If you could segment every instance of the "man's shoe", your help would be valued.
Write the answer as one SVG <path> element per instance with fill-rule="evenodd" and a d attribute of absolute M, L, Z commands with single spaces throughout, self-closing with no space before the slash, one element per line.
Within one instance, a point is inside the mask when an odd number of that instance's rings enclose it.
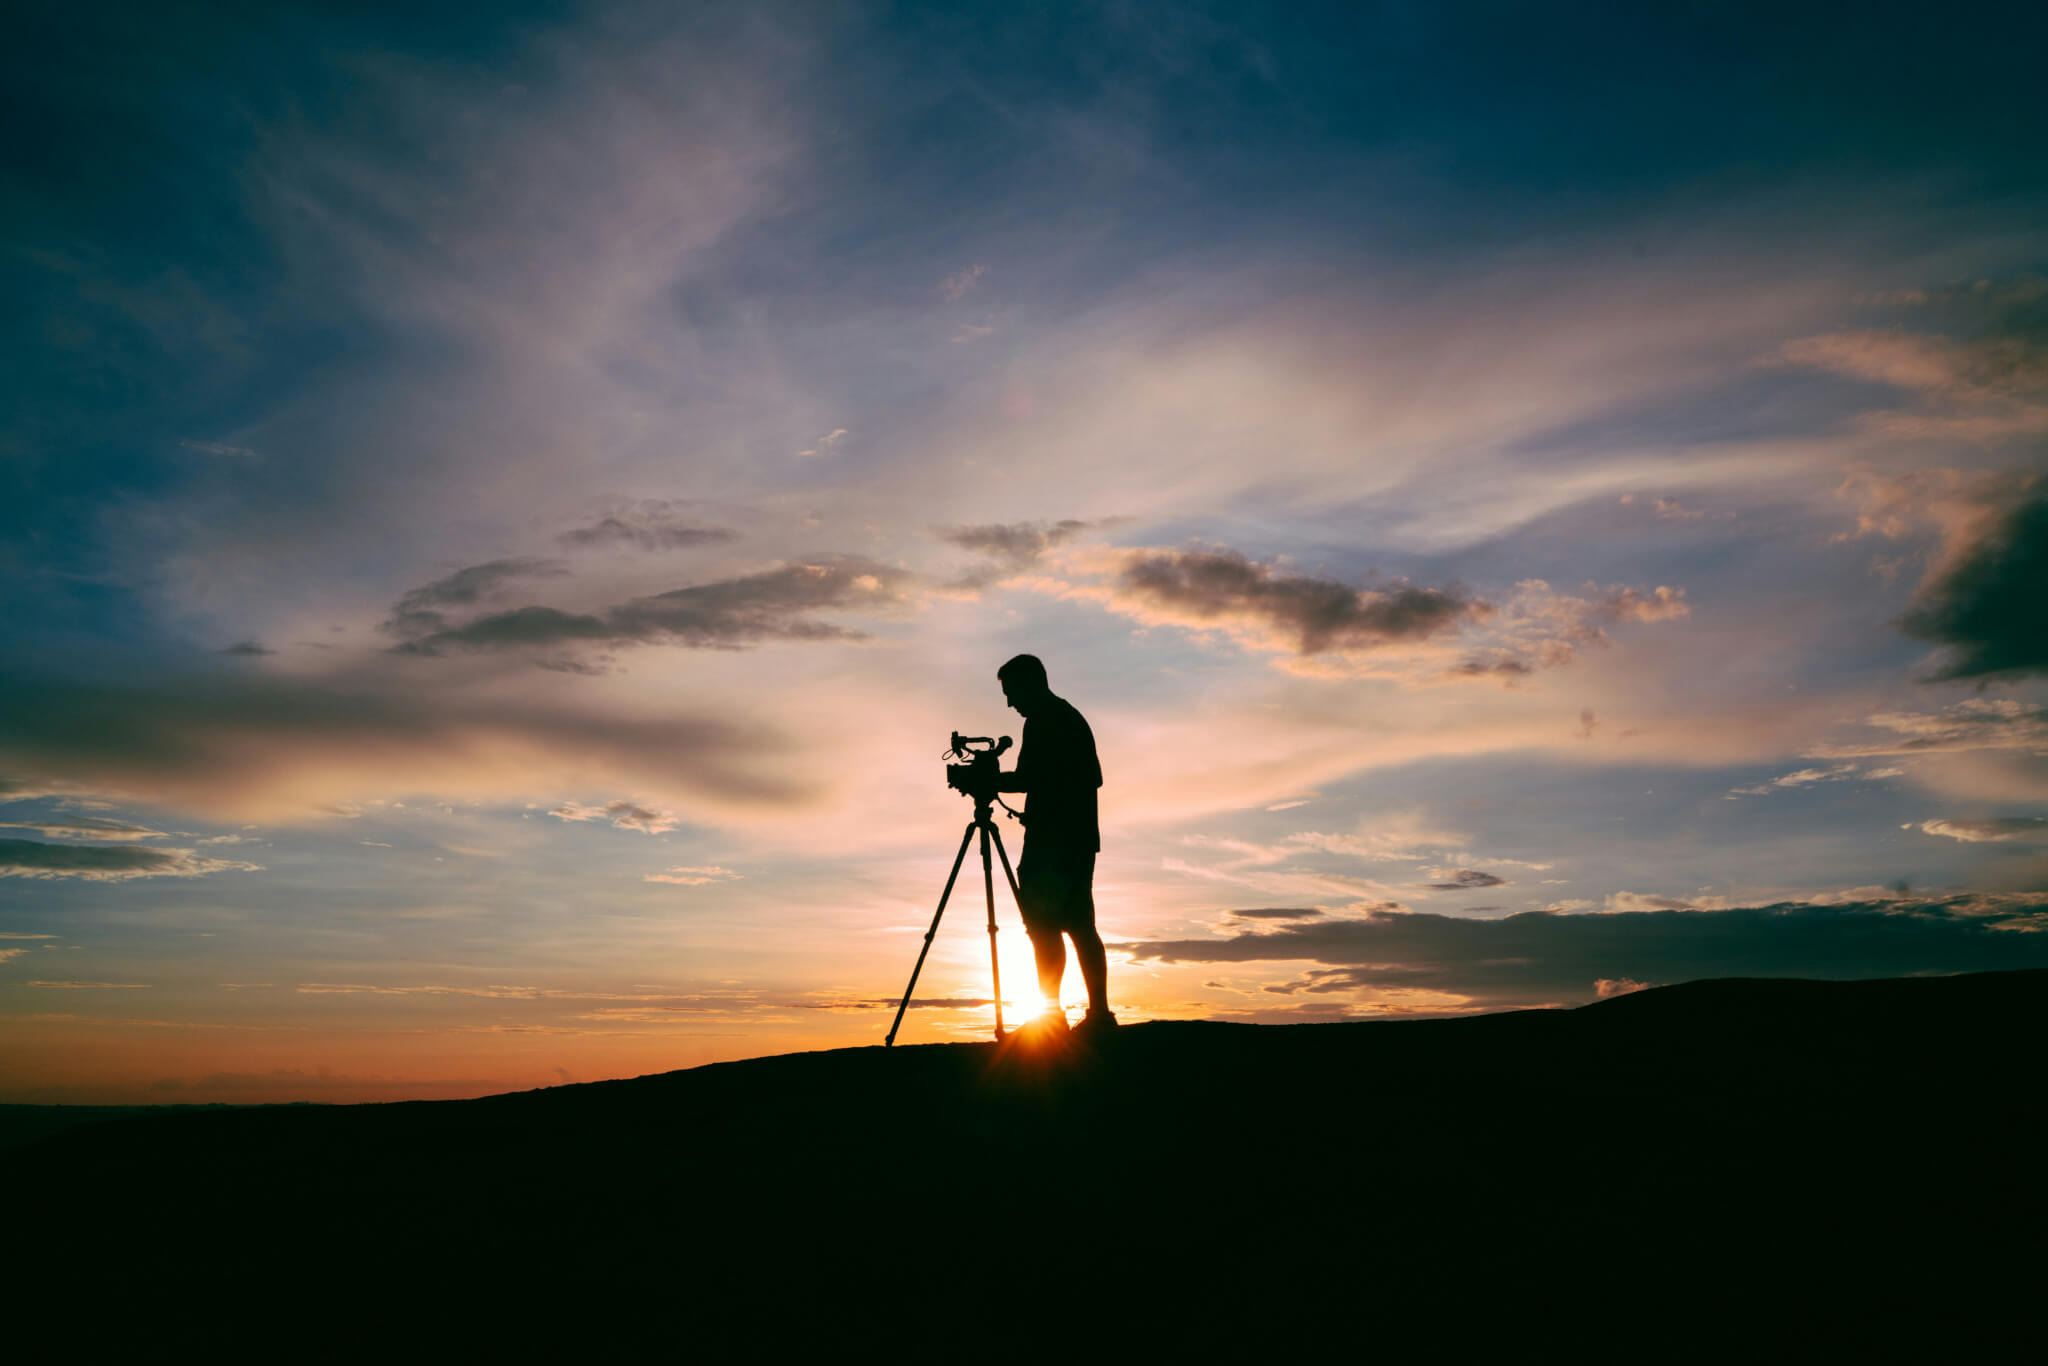
<path fill-rule="evenodd" d="M 1105 1033 L 1118 1027 L 1118 1021 L 1112 1012 L 1105 1010 L 1100 1011 L 1090 1010 L 1075 1028 L 1076 1033 L 1091 1035 Z"/>
<path fill-rule="evenodd" d="M 1018 1026 L 1017 1032 L 1038 1038 L 1065 1036 L 1071 1029 L 1063 1010 L 1047 1009 Z"/>

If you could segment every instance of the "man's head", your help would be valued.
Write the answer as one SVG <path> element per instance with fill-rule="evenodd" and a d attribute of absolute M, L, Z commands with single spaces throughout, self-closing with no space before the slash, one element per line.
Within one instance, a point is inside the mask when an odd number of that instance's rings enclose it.
<path fill-rule="evenodd" d="M 1035 655 L 1019 654 L 1008 661 L 997 671 L 1008 705 L 1028 718 L 1039 700 L 1050 695 L 1044 664 Z"/>

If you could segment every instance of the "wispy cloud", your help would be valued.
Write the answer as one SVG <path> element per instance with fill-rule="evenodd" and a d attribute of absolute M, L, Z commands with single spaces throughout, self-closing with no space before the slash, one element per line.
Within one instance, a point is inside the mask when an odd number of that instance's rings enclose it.
<path fill-rule="evenodd" d="M 25 984 L 32 988 L 64 990 L 112 990 L 145 989 L 151 984 L 144 983 L 60 980 L 34 980 Z"/>
<path fill-rule="evenodd" d="M 649 808 L 623 799 L 609 802 L 599 806 L 568 802 L 550 809 L 547 814 L 572 822 L 607 821 L 616 828 L 637 830 L 649 834 L 660 834 L 676 829 L 680 822 L 673 812 Z"/>
<path fill-rule="evenodd" d="M 988 272 L 986 264 L 975 264 L 963 268 L 946 277 L 940 284 L 940 292 L 947 300 L 958 300 L 971 291 Z"/>
<path fill-rule="evenodd" d="M 2048 839 L 2048 818 L 2028 816 L 2024 817 L 1936 818 L 1922 822 L 1919 827 L 1923 832 L 1968 843 L 2037 842 Z"/>
<path fill-rule="evenodd" d="M 52 880 L 67 879 L 100 882 L 115 882 L 154 877 L 198 877 L 225 871 L 257 871 L 261 865 L 241 861 L 204 858 L 190 850 L 131 846 L 96 846 L 56 845 L 16 839 L 0 839 L 0 877 Z"/>
<path fill-rule="evenodd" d="M 1883 712 L 1870 714 L 1864 721 L 1870 729 L 1890 733 L 1889 737 L 1821 745 L 1809 751 L 1811 758 L 1842 758 L 1983 750 L 2036 750 L 2048 748 L 2048 708 L 2011 698 L 1969 698 L 1937 712 Z"/>
<path fill-rule="evenodd" d="M 165 832 L 113 820 L 83 817 L 52 817 L 47 819 L 19 821 L 0 821 L 0 828 L 28 829 L 55 838 L 79 838 L 121 842 L 165 838 Z"/>
<path fill-rule="evenodd" d="M 1759 784 L 1731 789 L 1726 795 L 1730 799 L 1747 795 L 1765 795 L 1776 791 L 1850 779 L 1858 775 L 1858 766 L 1853 763 L 1829 768 L 1808 768 L 1791 772 Z"/>
<path fill-rule="evenodd" d="M 739 879 L 740 873 L 715 865 L 701 866 L 674 866 L 662 872 L 647 875 L 642 879 L 648 882 L 692 886 L 699 886 Z"/>
<path fill-rule="evenodd" d="M 833 429 L 820 436 L 810 448 L 799 450 L 796 454 L 801 457 L 816 457 L 828 454 L 850 435 L 848 429 L 842 427 Z"/>
<path fill-rule="evenodd" d="M 445 653 L 660 644 L 688 648 L 736 649 L 767 641 L 854 642 L 868 637 L 859 629 L 820 619 L 814 614 L 825 612 L 892 615 L 907 607 L 912 576 L 903 569 L 856 555 L 792 563 L 744 576 L 684 587 L 589 611 L 533 605 L 477 616 L 459 624 L 402 613 L 393 619 L 408 638 L 394 649 L 407 655 L 432 656 Z"/>
<path fill-rule="evenodd" d="M 685 508 L 668 500 L 646 499 L 625 504 L 592 522 L 561 533 L 556 542 L 571 549 L 587 549 L 610 546 L 627 546 L 644 551 L 674 551 L 737 540 L 739 534 L 727 528 L 701 525 L 686 519 Z"/>

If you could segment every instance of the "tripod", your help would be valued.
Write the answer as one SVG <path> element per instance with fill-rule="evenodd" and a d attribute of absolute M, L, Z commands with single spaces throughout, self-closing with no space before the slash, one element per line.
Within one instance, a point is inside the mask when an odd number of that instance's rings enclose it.
<path fill-rule="evenodd" d="M 999 963 L 996 948 L 998 928 L 995 918 L 990 848 L 992 843 L 1005 871 L 1006 880 L 1021 908 L 1021 897 L 1016 878 L 991 815 L 994 796 L 977 793 L 974 818 L 968 823 L 936 910 L 894 1021 L 885 1041 L 885 1047 L 892 1046 L 910 1002 L 919 975 L 936 933 L 975 832 L 981 832 L 980 851 L 983 869 L 994 1003 L 994 1032 L 997 1043 L 1004 1039 Z"/>

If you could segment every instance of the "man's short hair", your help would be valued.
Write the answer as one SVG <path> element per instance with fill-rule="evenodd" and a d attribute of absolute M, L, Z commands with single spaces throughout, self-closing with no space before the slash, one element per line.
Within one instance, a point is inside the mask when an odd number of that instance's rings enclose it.
<path fill-rule="evenodd" d="M 1033 654 L 1019 654 L 1006 662 L 998 670 L 998 681 L 1014 682 L 1043 689 L 1050 687 L 1043 662 Z"/>

